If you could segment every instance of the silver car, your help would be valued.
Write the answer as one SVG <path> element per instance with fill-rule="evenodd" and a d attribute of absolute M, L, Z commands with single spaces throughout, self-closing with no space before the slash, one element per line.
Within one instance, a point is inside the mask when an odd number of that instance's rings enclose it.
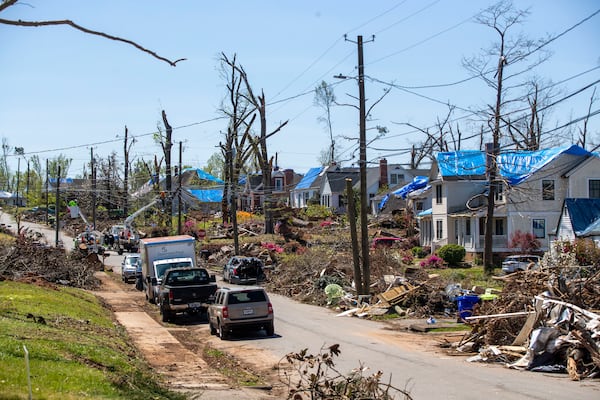
<path fill-rule="evenodd" d="M 518 271 L 524 271 L 535 268 L 539 265 L 540 257 L 536 255 L 511 255 L 506 258 L 502 263 L 502 271 L 507 274 L 512 273 Z"/>
<path fill-rule="evenodd" d="M 257 330 L 264 329 L 268 337 L 274 335 L 274 320 L 273 307 L 265 290 L 260 287 L 242 287 L 230 288 L 224 287 L 217 290 L 214 303 L 209 305 L 208 310 L 208 314 L 210 333 L 214 335 L 218 334 L 222 340 L 229 338 L 232 332 L 240 330 Z"/>
<path fill-rule="evenodd" d="M 137 279 L 138 275 L 141 275 L 141 257 L 139 253 L 133 253 L 125 256 L 121 264 L 121 273 L 123 282 L 128 283 Z"/>

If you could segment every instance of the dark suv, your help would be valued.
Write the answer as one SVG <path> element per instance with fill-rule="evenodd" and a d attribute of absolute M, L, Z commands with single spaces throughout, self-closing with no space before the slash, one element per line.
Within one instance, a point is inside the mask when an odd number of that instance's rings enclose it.
<path fill-rule="evenodd" d="M 227 282 L 241 284 L 257 284 L 257 283 L 265 280 L 264 267 L 262 260 L 256 257 L 236 256 L 232 256 L 223 269 L 223 280 Z"/>
<path fill-rule="evenodd" d="M 264 329 L 269 337 L 274 335 L 274 318 L 273 307 L 265 290 L 260 287 L 249 287 L 229 288 L 225 287 L 217 290 L 215 297 L 215 302 L 208 307 L 208 315 L 210 331 L 213 335 L 218 334 L 221 339 L 227 339 L 233 331 L 246 329 L 251 330 L 257 330 Z"/>

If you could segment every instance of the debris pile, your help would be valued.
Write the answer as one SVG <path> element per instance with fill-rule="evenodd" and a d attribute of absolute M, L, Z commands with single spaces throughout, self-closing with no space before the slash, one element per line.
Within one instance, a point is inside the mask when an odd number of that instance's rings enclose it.
<path fill-rule="evenodd" d="M 479 352 L 470 361 L 503 362 L 511 367 L 537 371 L 568 372 L 573 380 L 600 376 L 600 314 L 591 310 L 600 310 L 600 268 L 554 265 L 531 271 L 517 272 L 504 277 L 505 285 L 502 293 L 496 300 L 483 302 L 478 314 L 466 319 L 473 324 L 472 333 L 457 345 L 458 351 Z"/>
<path fill-rule="evenodd" d="M 37 234 L 22 230 L 13 243 L 0 243 L 0 280 L 28 281 L 32 282 L 41 281 L 88 289 L 98 288 L 100 283 L 94 275 L 95 271 L 103 267 L 97 258 L 89 258 L 79 252 L 66 253 L 64 249 L 48 246 L 41 241 Z"/>

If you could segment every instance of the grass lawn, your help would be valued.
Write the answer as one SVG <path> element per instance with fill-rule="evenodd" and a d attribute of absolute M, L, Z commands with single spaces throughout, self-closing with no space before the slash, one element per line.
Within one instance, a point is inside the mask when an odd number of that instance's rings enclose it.
<path fill-rule="evenodd" d="M 95 296 L 82 290 L 65 287 L 44 286 L 6 281 L 2 281 L 0 287 L 0 399 L 27 399 L 29 396 L 25 357 L 25 347 L 29 354 L 30 377 L 33 399 L 184 399 L 181 395 L 168 391 L 160 386 L 160 380 L 145 364 L 122 328 L 113 321 L 111 313 L 101 305 Z"/>

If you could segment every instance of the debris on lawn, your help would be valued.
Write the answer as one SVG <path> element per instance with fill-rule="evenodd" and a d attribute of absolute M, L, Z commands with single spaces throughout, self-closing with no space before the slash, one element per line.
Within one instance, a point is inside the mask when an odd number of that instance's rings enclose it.
<path fill-rule="evenodd" d="M 502 277 L 505 282 L 504 291 L 495 299 L 482 303 L 477 314 L 464 319 L 472 325 L 472 332 L 455 345 L 457 351 L 476 354 L 467 359 L 472 362 L 500 362 L 511 368 L 535 371 L 568 373 L 572 380 L 600 377 L 600 314 L 592 310 L 600 309 L 600 268 L 591 266 L 557 265 L 549 264 L 540 269 L 518 272 Z"/>

